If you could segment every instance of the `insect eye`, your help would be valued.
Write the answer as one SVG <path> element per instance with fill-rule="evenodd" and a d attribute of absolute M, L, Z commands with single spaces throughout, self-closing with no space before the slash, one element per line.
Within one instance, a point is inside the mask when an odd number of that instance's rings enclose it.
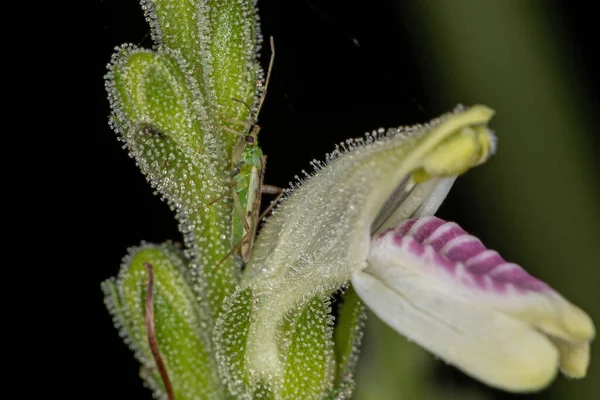
<path fill-rule="evenodd" d="M 255 138 L 253 136 L 249 135 L 248 134 L 245 138 L 246 143 L 250 145 L 253 145 L 255 141 Z"/>

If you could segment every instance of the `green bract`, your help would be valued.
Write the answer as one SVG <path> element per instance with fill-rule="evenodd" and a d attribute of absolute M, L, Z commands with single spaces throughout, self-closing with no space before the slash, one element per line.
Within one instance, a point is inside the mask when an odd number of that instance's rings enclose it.
<path fill-rule="evenodd" d="M 196 292 L 208 302 L 213 317 L 217 316 L 225 296 L 232 291 L 238 279 L 241 265 L 237 257 L 226 257 L 232 251 L 232 239 L 231 154 L 244 129 L 250 122 L 248 107 L 254 105 L 257 95 L 257 80 L 262 74 L 256 61 L 257 29 L 255 22 L 255 7 L 252 1 L 229 2 L 179 1 L 142 1 L 156 44 L 156 51 L 140 50 L 131 45 L 122 46 L 113 57 L 107 77 L 107 87 L 113 112 L 112 124 L 147 177 L 176 212 L 185 238 Z"/>
<path fill-rule="evenodd" d="M 285 356 L 285 363 L 280 398 L 288 400 L 299 399 L 320 399 L 332 389 L 335 373 L 335 362 L 333 353 L 332 330 L 333 321 L 331 321 L 329 303 L 324 296 L 316 296 L 301 310 L 295 310 L 288 318 L 291 322 L 287 339 L 288 343 Z"/>
<path fill-rule="evenodd" d="M 358 350 L 360 346 L 362 337 L 362 331 L 366 317 L 363 304 L 351 287 L 344 296 L 344 301 L 338 314 L 334 338 L 334 347 L 336 359 L 336 371 L 335 384 L 339 390 L 347 391 L 352 390 L 354 382 L 353 378 L 354 368 L 358 360 Z"/>
<path fill-rule="evenodd" d="M 156 393 L 162 393 L 163 384 L 157 371 L 148 344 L 145 320 L 145 295 L 148 276 L 143 264 L 151 263 L 154 269 L 155 281 L 154 299 L 157 337 L 161 347 L 161 352 L 172 381 L 176 398 L 181 399 L 204 398 L 222 398 L 222 388 L 216 371 L 216 362 L 212 355 L 210 338 L 208 334 L 209 318 L 206 312 L 200 305 L 191 289 L 188 265 L 180 250 L 170 245 L 143 245 L 138 248 L 132 249 L 124 261 L 118 278 L 106 281 L 103 285 L 107 305 L 122 335 L 142 365 L 144 378 Z"/>

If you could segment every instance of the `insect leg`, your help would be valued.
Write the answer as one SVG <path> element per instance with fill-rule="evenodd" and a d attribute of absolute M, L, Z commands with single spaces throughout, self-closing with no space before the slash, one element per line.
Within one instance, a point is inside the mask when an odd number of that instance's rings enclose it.
<path fill-rule="evenodd" d="M 267 206 L 265 210 L 261 213 L 259 217 L 259 221 L 263 219 L 274 207 L 283 196 L 285 192 L 282 188 L 276 186 L 268 185 L 263 184 L 261 190 L 261 194 L 267 194 L 276 195 L 275 199 L 270 202 L 269 206 Z"/>

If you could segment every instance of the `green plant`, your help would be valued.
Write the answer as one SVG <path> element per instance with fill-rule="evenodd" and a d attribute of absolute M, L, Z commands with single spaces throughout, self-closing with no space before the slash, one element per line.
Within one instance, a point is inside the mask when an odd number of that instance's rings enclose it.
<path fill-rule="evenodd" d="M 348 141 L 314 166 L 315 171 L 288 191 L 282 203 L 264 225 L 254 247 L 252 243 L 258 210 L 263 166 L 255 121 L 260 96 L 266 91 L 264 75 L 255 57 L 260 40 L 254 1 L 143 0 L 142 5 L 151 26 L 155 49 L 151 51 L 124 44 L 113 56 L 106 82 L 112 109 L 111 123 L 148 180 L 175 212 L 184 236 L 184 246 L 142 244 L 125 258 L 119 276 L 103 283 L 107 304 L 120 330 L 142 365 L 142 376 L 157 396 L 182 399 L 259 398 L 290 399 L 350 398 L 364 319 L 363 300 L 390 326 L 468 373 L 493 386 L 516 391 L 537 390 L 552 380 L 559 365 L 570 376 L 584 376 L 594 328 L 587 315 L 517 266 L 505 262 L 459 228 L 432 217 L 459 174 L 486 161 L 495 149 L 495 138 L 487 126 L 494 112 L 485 106 L 461 107 L 425 125 L 374 132 L 361 139 Z M 343 306 L 333 316 L 329 298 L 342 292 Z"/>

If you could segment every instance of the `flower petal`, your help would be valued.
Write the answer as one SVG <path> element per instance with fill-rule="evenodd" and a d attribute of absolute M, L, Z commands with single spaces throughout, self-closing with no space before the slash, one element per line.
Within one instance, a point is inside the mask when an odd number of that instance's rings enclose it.
<path fill-rule="evenodd" d="M 390 212 L 401 206 L 407 182 L 425 184 L 429 179 L 453 177 L 463 172 L 467 166 L 474 166 L 488 157 L 493 149 L 493 136 L 487 125 L 493 114 L 492 109 L 480 105 L 465 109 L 461 108 L 428 124 L 371 135 L 367 139 L 347 142 L 345 151 L 338 150 L 330 155 L 326 163 L 315 164 L 316 170 L 284 200 L 263 226 L 255 244 L 253 255 L 245 270 L 242 285 L 248 284 L 273 291 L 276 286 L 281 286 L 281 291 L 290 286 L 289 278 L 295 277 L 300 286 L 297 291 L 307 294 L 319 286 L 326 286 L 333 290 L 347 282 L 353 272 L 363 267 L 368 253 L 373 224 L 384 223 L 387 218 L 376 221 L 386 203 Z M 468 150 L 462 159 L 448 158 L 446 150 L 458 146 Z M 425 193 L 414 205 L 414 211 L 427 197 Z M 436 185 L 432 184 L 429 191 L 434 190 Z"/>
<path fill-rule="evenodd" d="M 468 109 L 460 108 L 425 125 L 377 132 L 359 140 L 349 140 L 327 157 L 326 163 L 312 162 L 316 170 L 311 174 L 305 173 L 305 180 L 288 194 L 262 227 L 249 262 L 244 269 L 241 286 L 251 288 L 259 303 L 256 314 L 256 325 L 261 328 L 252 332 L 247 342 L 256 343 L 265 338 L 276 338 L 278 326 L 287 314 L 317 295 L 331 293 L 347 283 L 355 271 L 365 268 L 375 223 L 384 223 L 404 201 L 417 187 L 437 178 L 451 178 L 486 159 L 493 148 L 492 134 L 487 125 L 493 114 L 492 109 L 479 105 Z M 258 357 L 250 362 L 256 371 L 266 371 L 270 368 Z M 448 157 L 447 152 L 458 147 L 464 150 L 461 157 Z M 409 215 L 413 214 L 427 197 L 425 193 L 413 205 Z M 435 182 L 428 192 L 438 194 Z M 437 204 L 433 201 L 426 209 L 432 210 Z M 255 349 L 254 354 L 260 354 L 260 349 Z"/>
<path fill-rule="evenodd" d="M 560 354 L 560 364 L 564 373 L 573 377 L 584 377 L 589 361 L 589 343 L 595 334 L 593 323 L 583 311 L 570 303 L 548 285 L 530 275 L 516 264 L 506 262 L 496 251 L 486 249 L 478 239 L 469 235 L 456 224 L 447 223 L 436 217 L 425 217 L 418 219 L 411 219 L 373 239 L 368 260 L 369 267 L 363 272 L 378 280 L 397 296 L 406 297 L 428 313 L 437 313 L 449 303 L 454 304 L 451 314 L 438 317 L 447 318 L 450 324 L 457 325 L 469 322 L 471 317 L 479 313 L 490 314 L 487 318 L 481 316 L 480 324 L 493 322 L 491 328 L 497 331 L 497 315 L 503 315 L 517 323 L 540 331 L 548 336 L 545 342 L 552 343 Z M 441 353 L 436 346 L 447 346 L 451 348 L 463 342 L 452 335 L 438 344 L 420 343 L 425 347 L 435 352 L 476 377 L 470 366 L 471 361 L 451 358 L 445 353 Z M 406 315 L 395 315 L 396 320 L 392 322 L 382 317 L 399 331 L 419 342 L 419 332 L 410 332 L 395 325 L 405 325 Z M 494 362 L 498 368 L 507 368 L 513 360 L 508 360 L 508 353 L 503 350 L 496 356 L 489 356 L 489 362 Z M 515 348 L 522 348 L 523 356 L 535 351 L 528 339 L 517 338 L 523 343 L 514 343 Z M 376 297 L 376 293 L 362 293 L 365 289 L 355 288 L 367 304 L 372 303 L 376 306 L 378 301 L 367 297 Z M 426 307 L 435 299 L 444 306 L 432 304 L 436 308 L 433 312 Z M 491 383 L 484 378 L 479 378 L 491 384 L 509 389 L 506 383 Z M 354 281 L 364 284 L 362 275 L 355 275 Z M 536 356 L 540 363 L 549 362 L 550 358 Z M 532 366 L 520 367 L 515 363 L 515 367 L 536 371 Z M 374 309 L 378 315 L 387 312 Z M 413 297 L 422 291 L 424 296 Z M 494 359 L 505 357 L 505 361 Z M 484 340 L 470 338 L 474 341 Z"/>
<path fill-rule="evenodd" d="M 569 302 L 548 285 L 532 276 L 516 264 L 507 262 L 495 251 L 487 249 L 476 237 L 469 235 L 455 223 L 447 223 L 435 217 L 407 220 L 389 233 L 386 240 L 382 235 L 374 241 L 376 247 L 392 243 L 395 248 L 403 247 L 409 251 L 404 257 L 420 260 L 418 268 L 424 273 L 431 273 L 440 284 L 448 284 L 447 289 L 466 300 L 475 301 L 532 324 L 549 335 L 571 342 L 589 341 L 594 337 L 595 331 L 592 321 L 583 311 Z M 371 255 L 378 251 L 374 248 Z"/>
<path fill-rule="evenodd" d="M 354 274 L 352 282 L 357 293 L 376 315 L 397 331 L 466 373 L 492 386 L 511 391 L 529 391 L 543 388 L 555 377 L 558 361 L 558 351 L 545 336 L 524 323 L 496 312 L 448 295 L 433 282 L 407 269 L 398 268 L 386 275 L 386 283 L 367 269 Z"/>
<path fill-rule="evenodd" d="M 573 378 L 582 378 L 586 376 L 587 370 L 590 360 L 590 342 L 585 342 L 576 344 L 572 344 L 559 339 L 554 341 L 554 343 L 558 348 L 560 352 L 560 364 L 561 370 L 564 374 Z"/>

